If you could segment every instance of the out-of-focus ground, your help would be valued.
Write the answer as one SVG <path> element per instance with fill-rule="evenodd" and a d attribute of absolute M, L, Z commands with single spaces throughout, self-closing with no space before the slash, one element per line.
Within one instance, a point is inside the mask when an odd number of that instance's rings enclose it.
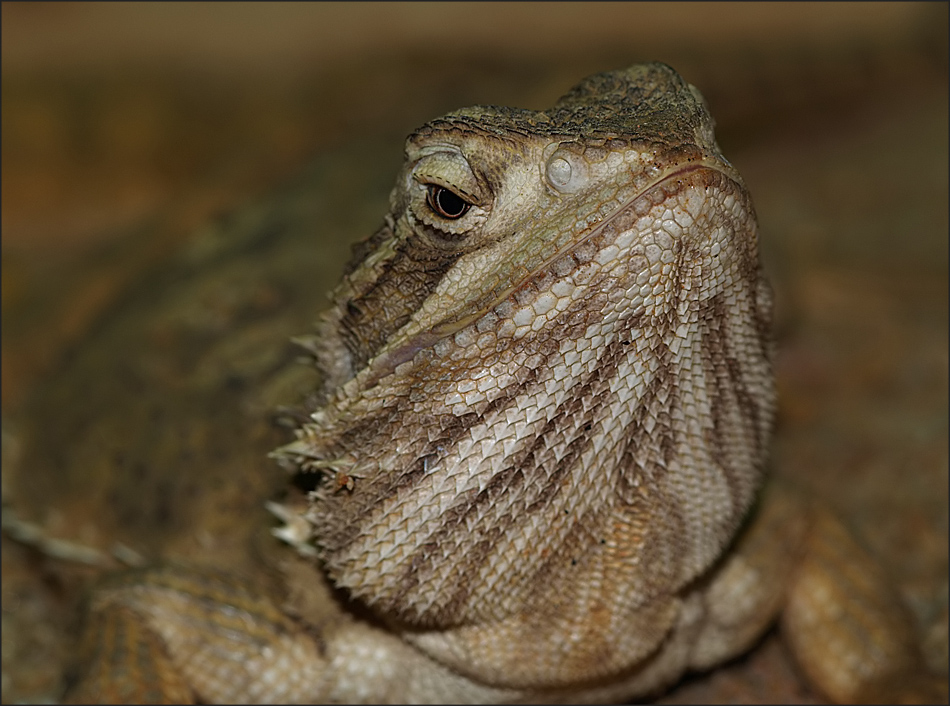
<path fill-rule="evenodd" d="M 773 466 L 799 480 L 844 514 L 896 580 L 935 668 L 947 664 L 948 145 L 946 4 L 317 4 L 2 4 L 2 405 L 4 421 L 4 503 L 68 539 L 85 539 L 87 528 L 72 526 L 54 474 L 78 453 L 96 453 L 63 419 L 126 417 L 123 382 L 107 373 L 140 334 L 110 337 L 117 319 L 153 316 L 147 287 L 156 282 L 155 301 L 173 289 L 167 263 L 207 246 L 209 222 L 249 203 L 280 203 L 267 195 L 286 184 L 315 184 L 311 211 L 324 227 L 312 229 L 314 291 L 332 287 L 350 241 L 368 233 L 381 217 L 406 132 L 445 111 L 482 102 L 543 108 L 586 74 L 649 59 L 666 60 L 703 91 L 717 119 L 719 140 L 750 186 L 760 214 L 765 258 L 778 292 L 781 409 Z M 53 699 L 72 630 L 77 588 L 88 579 L 3 537 L 3 701 Z M 812 702 L 775 633 L 749 656 L 710 675 L 696 676 L 665 698 L 671 702 Z M 263 342 L 303 330 L 319 303 L 293 296 L 295 281 L 255 289 L 252 310 L 266 317 L 299 305 L 288 331 L 257 331 Z M 136 514 L 93 495 L 86 511 L 113 529 L 105 514 Z M 165 373 L 158 394 L 187 395 L 192 377 Z M 42 432 L 60 461 L 31 465 Z M 170 324 L 153 327 L 155 351 L 178 341 Z M 38 499 L 20 479 L 32 473 L 51 491 Z M 127 452 L 146 455 L 155 443 L 145 433 Z M 180 297 L 189 317 L 200 297 Z M 213 321 L 226 341 L 227 313 Z M 223 312 L 237 305 L 211 298 Z M 190 443 L 218 437 L 202 431 Z"/>

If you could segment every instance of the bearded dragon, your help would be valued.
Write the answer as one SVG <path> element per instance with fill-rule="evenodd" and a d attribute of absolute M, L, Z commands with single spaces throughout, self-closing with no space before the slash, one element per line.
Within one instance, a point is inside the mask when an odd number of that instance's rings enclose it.
<path fill-rule="evenodd" d="M 319 619 L 305 618 L 230 576 L 166 566 L 116 578 L 95 593 L 85 639 L 92 656 L 68 695 L 71 700 L 471 702 L 494 701 L 611 701 L 654 695 L 689 670 L 708 669 L 748 649 L 780 615 L 797 660 L 817 688 L 836 701 L 875 698 L 916 669 L 918 655 L 906 621 L 873 564 L 830 514 L 811 508 L 788 486 L 762 486 L 775 410 L 772 364 L 771 294 L 758 254 L 756 215 L 745 183 L 717 146 L 712 119 L 699 92 L 664 64 L 647 64 L 589 77 L 545 112 L 481 106 L 449 113 L 412 133 L 382 228 L 357 248 L 314 337 L 304 340 L 323 376 L 295 440 L 274 453 L 298 477 L 315 481 L 305 504 L 274 507 L 289 523 L 279 534 L 318 559 L 306 590 L 322 603 Z"/>

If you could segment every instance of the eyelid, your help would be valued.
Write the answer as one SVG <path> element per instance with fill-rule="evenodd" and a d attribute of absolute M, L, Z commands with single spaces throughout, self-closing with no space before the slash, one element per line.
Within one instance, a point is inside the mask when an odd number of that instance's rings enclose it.
<path fill-rule="evenodd" d="M 425 188 L 432 184 L 448 189 L 473 206 L 483 206 L 488 195 L 483 193 L 485 189 L 469 163 L 460 151 L 441 149 L 434 149 L 423 154 L 411 168 L 411 179 L 417 184 Z"/>
<path fill-rule="evenodd" d="M 446 179 L 441 178 L 437 175 L 429 175 L 413 174 L 414 181 L 427 191 L 433 187 L 445 189 L 453 193 L 471 206 L 475 206 L 479 205 L 477 196 L 468 192 L 464 189 Z"/>

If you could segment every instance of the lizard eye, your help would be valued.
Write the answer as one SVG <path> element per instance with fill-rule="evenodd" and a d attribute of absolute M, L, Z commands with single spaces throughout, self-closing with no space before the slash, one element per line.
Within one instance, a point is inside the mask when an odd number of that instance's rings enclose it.
<path fill-rule="evenodd" d="M 447 188 L 430 183 L 427 187 L 426 203 L 436 215 L 449 220 L 457 220 L 466 214 L 472 205 Z"/>

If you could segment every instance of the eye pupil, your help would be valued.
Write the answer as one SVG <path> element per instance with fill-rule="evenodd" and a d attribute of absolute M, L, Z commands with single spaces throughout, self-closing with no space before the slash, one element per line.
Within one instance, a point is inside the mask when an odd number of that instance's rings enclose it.
<path fill-rule="evenodd" d="M 447 188 L 435 185 L 429 185 L 427 188 L 427 201 L 430 208 L 438 215 L 444 218 L 454 220 L 462 217 L 469 209 L 472 205 Z"/>

